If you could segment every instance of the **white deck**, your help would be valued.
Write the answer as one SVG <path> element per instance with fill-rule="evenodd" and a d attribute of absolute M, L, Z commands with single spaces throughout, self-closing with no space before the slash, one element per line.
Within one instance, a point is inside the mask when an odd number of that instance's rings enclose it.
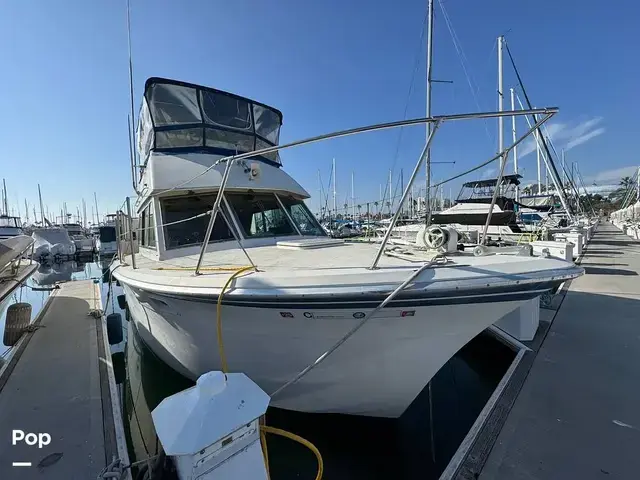
<path fill-rule="evenodd" d="M 411 272 L 435 254 L 423 251 L 414 261 L 383 255 L 376 270 L 368 270 L 379 245 L 359 243 L 346 243 L 342 245 L 306 250 L 280 248 L 273 245 L 249 248 L 248 252 L 259 271 L 238 279 L 231 292 L 259 294 L 268 290 L 283 294 L 292 289 L 299 293 L 303 287 L 308 294 L 321 292 L 332 293 L 332 289 L 344 291 L 345 287 L 350 287 L 360 293 L 379 291 L 388 291 L 406 279 Z M 466 287 L 472 286 L 483 287 L 488 285 L 522 283 L 568 274 L 575 276 L 576 270 L 573 264 L 554 259 L 505 255 L 474 257 L 470 255 L 450 255 L 447 264 L 429 269 L 418 278 L 417 282 L 439 283 L 436 288 L 456 288 L 459 282 L 464 281 Z M 136 254 L 136 269 L 123 265 L 113 271 L 117 279 L 121 275 L 138 286 L 159 291 L 175 291 L 179 289 L 185 293 L 215 294 L 233 272 L 230 268 L 250 265 L 246 257 L 240 249 L 205 253 L 201 275 L 196 276 L 194 272 L 198 254 L 162 261 L 153 260 Z M 129 255 L 124 261 L 131 263 Z"/>

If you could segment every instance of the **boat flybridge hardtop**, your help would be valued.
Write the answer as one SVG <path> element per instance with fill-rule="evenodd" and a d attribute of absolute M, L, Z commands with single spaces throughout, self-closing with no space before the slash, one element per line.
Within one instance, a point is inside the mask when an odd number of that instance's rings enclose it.
<path fill-rule="evenodd" d="M 278 144 L 282 112 L 249 99 L 210 88 L 153 77 L 146 82 L 136 139 L 140 160 L 135 208 L 139 223 L 136 248 L 119 252 L 110 269 L 125 291 L 128 308 L 141 337 L 161 359 L 182 374 L 194 379 L 206 372 L 222 368 L 217 343 L 223 343 L 230 371 L 244 372 L 272 397 L 272 405 L 291 410 L 399 417 L 445 362 L 480 332 L 522 304 L 583 272 L 578 266 L 557 259 L 517 255 L 456 256 L 442 253 L 443 238 L 450 244 L 455 231 L 434 232 L 439 251 L 422 248 L 388 249 L 384 240 L 380 245 L 329 238 L 305 203 L 310 194 L 282 169 Z M 131 214 L 119 223 L 120 247 L 132 241 Z M 525 110 L 549 119 L 554 109 Z M 422 162 L 421 157 L 404 194 L 408 192 Z M 218 321 L 223 335 L 217 335 Z"/>

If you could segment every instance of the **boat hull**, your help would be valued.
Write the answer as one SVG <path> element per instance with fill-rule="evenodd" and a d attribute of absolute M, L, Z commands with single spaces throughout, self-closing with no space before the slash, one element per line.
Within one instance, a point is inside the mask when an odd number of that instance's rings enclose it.
<path fill-rule="evenodd" d="M 441 367 L 462 347 L 483 330 L 527 300 L 521 296 L 514 300 L 478 302 L 385 308 L 320 365 L 272 401 L 273 406 L 297 411 L 348 414 L 384 417 L 399 417 Z M 351 308 L 329 309 L 316 306 L 305 309 L 288 306 L 263 308 L 223 304 L 222 313 L 224 346 L 230 370 L 245 373 L 270 394 L 305 367 L 313 362 L 355 325 L 371 308 Z M 220 369 L 216 330 L 216 297 L 205 298 L 153 293 L 128 284 L 121 278 L 131 316 L 142 339 L 164 362 L 180 373 L 193 379 L 206 372 Z"/>

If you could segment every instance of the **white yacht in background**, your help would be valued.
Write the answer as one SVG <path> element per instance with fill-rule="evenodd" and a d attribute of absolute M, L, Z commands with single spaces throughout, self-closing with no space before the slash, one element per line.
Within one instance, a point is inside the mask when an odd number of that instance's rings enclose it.
<path fill-rule="evenodd" d="M 23 235 L 22 223 L 19 217 L 11 216 L 2 214 L 4 215 L 0 215 L 0 240 L 4 240 L 9 238 L 18 236 Z"/>
<path fill-rule="evenodd" d="M 416 250 L 407 255 L 385 250 L 376 268 L 370 268 L 379 246 L 329 238 L 303 201 L 311 195 L 283 170 L 278 152 L 231 162 L 220 211 L 213 226 L 199 274 L 194 274 L 210 217 L 228 161 L 213 166 L 222 157 L 277 145 L 283 115 L 276 109 L 230 93 L 173 80 L 153 78 L 146 82 L 137 137 L 142 172 L 136 210 L 140 220 L 139 253 L 116 259 L 110 269 L 124 289 L 130 314 L 142 339 L 164 362 L 191 379 L 221 367 L 217 346 L 216 305 L 224 285 L 239 267 L 254 264 L 258 270 L 237 277 L 223 296 L 221 319 L 224 343 L 230 370 L 243 372 L 270 394 L 323 354 L 410 276 L 417 275 L 413 281 L 327 360 L 272 400 L 273 406 L 305 412 L 329 412 L 397 418 L 452 355 L 484 329 L 525 302 L 582 273 L 579 267 L 557 259 L 526 256 L 466 256 L 459 262 L 454 255 L 437 267 L 429 262 L 434 253 Z"/>
<path fill-rule="evenodd" d="M 116 214 L 109 214 L 105 216 L 105 221 L 96 228 L 95 233 L 95 248 L 97 253 L 101 256 L 113 256 L 117 251 L 117 239 L 115 218 L 116 220 Z"/>
<path fill-rule="evenodd" d="M 66 223 L 61 226 L 67 231 L 70 238 L 73 242 L 76 248 L 76 253 L 88 255 L 94 253 L 95 249 L 95 240 L 86 234 L 84 228 L 79 223 Z"/>
<path fill-rule="evenodd" d="M 11 294 L 18 288 L 35 272 L 39 265 L 24 258 L 32 247 L 34 241 L 31 237 L 24 235 L 20 235 L 5 239 L 0 240 L 0 316 L 11 299 Z"/>
<path fill-rule="evenodd" d="M 66 229 L 61 227 L 45 227 L 43 228 L 35 228 L 32 233 L 32 237 L 35 241 L 33 258 L 38 259 L 44 259 L 48 258 L 54 260 L 63 260 L 71 258 L 76 254 L 76 245 L 70 237 Z"/>

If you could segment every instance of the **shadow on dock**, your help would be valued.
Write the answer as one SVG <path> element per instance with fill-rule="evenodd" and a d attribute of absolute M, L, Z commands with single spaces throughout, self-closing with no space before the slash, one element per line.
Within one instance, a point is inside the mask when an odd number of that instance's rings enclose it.
<path fill-rule="evenodd" d="M 638 276 L 638 273 L 636 271 L 624 269 L 614 268 L 602 268 L 598 266 L 584 265 L 585 274 L 596 275 L 602 275 L 625 276 Z M 617 264 L 620 265 L 627 265 L 625 264 Z M 596 265 L 602 265 L 600 264 L 593 264 Z M 608 264 L 611 265 L 617 265 L 615 264 Z"/>

